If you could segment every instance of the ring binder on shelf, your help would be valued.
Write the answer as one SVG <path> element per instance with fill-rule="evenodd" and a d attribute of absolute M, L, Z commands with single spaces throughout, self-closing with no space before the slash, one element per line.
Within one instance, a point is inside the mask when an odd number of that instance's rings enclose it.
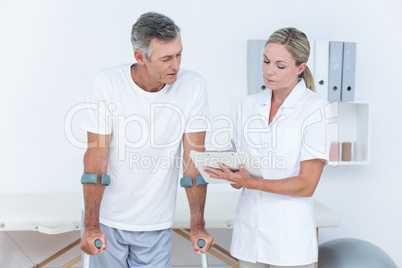
<path fill-rule="evenodd" d="M 265 86 L 263 77 L 262 68 L 262 63 L 266 40 L 247 40 L 247 75 L 248 91 L 248 95 L 249 95 L 261 92 L 265 90 Z"/>
<path fill-rule="evenodd" d="M 328 89 L 328 101 L 332 102 L 333 101 L 341 101 L 342 76 L 343 54 L 343 42 L 337 42 L 329 41 L 329 57 L 328 78 L 329 82 Z"/>
<path fill-rule="evenodd" d="M 355 77 L 356 55 L 356 43 L 350 42 L 344 42 L 343 51 L 342 85 L 341 100 L 344 101 L 354 101 L 355 83 Z"/>
<path fill-rule="evenodd" d="M 329 48 L 329 41 L 323 40 L 316 40 L 314 47 L 314 77 L 316 92 L 325 99 L 328 100 L 328 80 Z"/>

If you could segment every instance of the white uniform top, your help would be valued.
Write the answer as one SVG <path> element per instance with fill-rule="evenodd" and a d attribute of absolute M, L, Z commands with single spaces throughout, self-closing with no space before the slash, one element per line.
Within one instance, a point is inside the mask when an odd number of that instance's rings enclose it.
<path fill-rule="evenodd" d="M 88 106 L 81 125 L 86 131 L 101 134 L 112 134 L 111 143 L 108 159 L 108 173 L 111 179 L 111 184 L 106 187 L 101 203 L 100 214 L 100 223 L 114 228 L 132 231 L 142 231 L 166 229 L 172 227 L 174 219 L 177 185 L 181 163 L 181 144 L 183 133 L 206 131 L 207 125 L 208 110 L 205 81 L 201 75 L 181 68 L 176 81 L 173 85 L 166 85 L 161 91 L 152 93 L 144 91 L 133 82 L 130 71 L 130 63 L 116 68 L 104 71 L 96 76 L 87 96 Z M 197 119 L 197 116 L 204 116 L 204 119 Z"/>
<path fill-rule="evenodd" d="M 261 93 L 249 96 L 242 102 L 241 114 L 239 117 L 237 139 L 238 151 L 250 152 L 253 156 L 260 158 L 261 169 L 264 179 L 280 179 L 298 175 L 301 161 L 318 158 L 328 160 L 330 143 L 329 133 L 327 133 L 328 119 L 332 116 L 328 102 L 322 99 L 315 93 L 305 87 L 305 83 L 302 79 L 288 96 L 278 111 L 272 123 L 268 126 L 271 103 L 272 90 L 268 89 Z M 248 262 L 258 262 L 283 266 L 306 265 L 317 261 L 318 254 L 313 202 L 313 198 L 296 197 L 246 189 L 244 188 L 240 197 L 235 220 L 231 249 L 231 254 L 235 257 Z"/>

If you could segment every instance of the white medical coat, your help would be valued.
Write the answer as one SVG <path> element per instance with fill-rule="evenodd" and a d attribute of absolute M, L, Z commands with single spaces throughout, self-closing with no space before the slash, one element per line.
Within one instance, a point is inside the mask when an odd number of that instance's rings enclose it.
<path fill-rule="evenodd" d="M 248 152 L 260 159 L 261 171 L 265 179 L 280 179 L 299 175 L 301 161 L 318 158 L 328 160 L 329 156 L 330 138 L 327 130 L 332 114 L 328 102 L 322 99 L 315 93 L 305 87 L 304 80 L 300 80 L 281 106 L 271 124 L 268 125 L 271 104 L 272 90 L 268 89 L 261 93 L 249 96 L 242 102 L 237 129 L 235 137 L 239 151 Z M 313 203 L 313 199 L 306 197 L 296 197 L 246 189 L 244 188 L 240 197 L 235 220 L 231 249 L 231 254 L 235 257 L 248 262 L 257 262 L 287 266 L 310 264 L 317 261 L 318 253 Z"/>

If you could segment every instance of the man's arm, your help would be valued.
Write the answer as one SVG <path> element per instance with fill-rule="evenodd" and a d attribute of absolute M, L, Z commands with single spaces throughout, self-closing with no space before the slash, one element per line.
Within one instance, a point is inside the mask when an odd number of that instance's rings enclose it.
<path fill-rule="evenodd" d="M 89 183 L 83 185 L 85 208 L 84 225 L 85 229 L 80 246 L 81 250 L 88 254 L 94 255 L 99 252 L 103 253 L 107 246 L 106 237 L 100 230 L 99 215 L 101 201 L 105 189 L 105 185 L 101 183 L 101 174 L 107 174 L 108 156 L 111 135 L 100 135 L 88 132 L 88 148 L 84 156 L 84 173 L 96 173 L 98 176 L 98 182 L 95 184 Z M 103 244 L 100 250 L 95 247 L 94 242 L 97 239 L 101 240 Z"/>
<path fill-rule="evenodd" d="M 204 209 L 206 197 L 207 187 L 206 185 L 196 185 L 195 177 L 200 174 L 189 156 L 191 150 L 201 151 L 205 151 L 204 141 L 206 132 L 198 132 L 194 133 L 185 133 L 183 136 L 183 177 L 192 176 L 193 186 L 185 187 L 186 192 L 190 208 L 190 215 L 191 240 L 193 244 L 193 248 L 198 254 L 207 252 L 215 243 L 214 239 L 211 237 L 205 229 L 204 213 Z M 205 245 L 201 250 L 197 244 L 198 239 L 205 239 Z"/>

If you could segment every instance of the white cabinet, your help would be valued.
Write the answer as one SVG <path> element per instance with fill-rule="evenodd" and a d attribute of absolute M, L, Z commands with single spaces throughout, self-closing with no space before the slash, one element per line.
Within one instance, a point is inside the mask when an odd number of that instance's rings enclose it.
<path fill-rule="evenodd" d="M 352 101 L 350 102 L 340 101 L 330 103 L 334 114 L 337 127 L 332 127 L 331 130 L 334 141 L 339 142 L 339 160 L 330 162 L 330 166 L 347 165 L 364 165 L 369 163 L 370 157 L 370 106 L 368 101 Z M 313 73 L 317 93 L 327 100 L 329 97 L 329 69 L 330 41 L 326 40 L 315 40 L 310 42 L 311 48 L 310 58 L 308 64 Z M 352 144 L 351 151 L 351 161 L 342 161 L 342 142 L 349 142 Z M 354 150 L 357 149 L 357 154 Z M 353 66 L 353 72 L 355 70 Z"/>

